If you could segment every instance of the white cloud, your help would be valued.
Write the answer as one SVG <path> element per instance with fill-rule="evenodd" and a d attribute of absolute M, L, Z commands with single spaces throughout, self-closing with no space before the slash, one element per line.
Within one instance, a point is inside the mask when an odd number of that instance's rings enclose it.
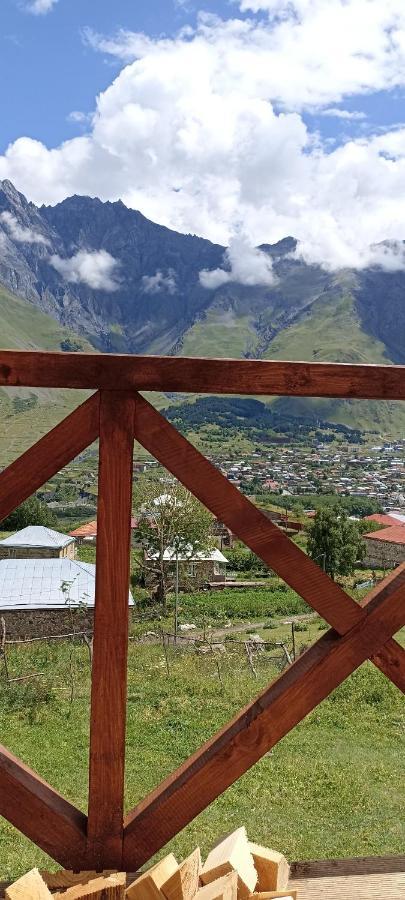
<path fill-rule="evenodd" d="M 319 112 L 320 116 L 336 118 L 346 120 L 363 120 L 367 118 L 366 113 L 359 111 L 349 111 L 349 110 L 332 107 L 320 110 Z"/>
<path fill-rule="evenodd" d="M 224 255 L 224 264 L 226 268 L 219 268 L 212 270 L 202 270 L 199 274 L 200 283 L 207 289 L 214 289 L 228 282 L 235 282 L 249 286 L 269 286 L 275 284 L 276 278 L 272 269 L 272 260 L 266 253 L 251 245 L 247 236 L 242 233 L 237 233 L 232 239 Z"/>
<path fill-rule="evenodd" d="M 332 149 L 304 123 L 303 112 L 344 113 L 345 97 L 405 87 L 405 3 L 398 0 L 241 0 L 240 7 L 251 16 L 240 19 L 235 3 L 235 18 L 225 21 L 213 16 L 201 16 L 195 32 L 186 27 L 173 39 L 156 39 L 122 30 L 109 39 L 86 31 L 87 44 L 127 64 L 98 98 L 89 132 L 50 149 L 25 135 L 10 145 L 0 160 L 0 178 L 8 178 L 34 202 L 56 203 L 74 192 L 124 202 L 158 222 L 181 231 L 197 233 L 227 245 L 241 220 L 252 247 L 291 234 L 300 240 L 299 252 L 309 260 L 330 266 L 363 265 L 370 245 L 405 237 L 405 128 L 393 128 L 385 134 L 360 136 Z"/>
<path fill-rule="evenodd" d="M 84 125 L 89 123 L 92 119 L 92 114 L 83 112 L 78 110 L 73 110 L 68 114 L 67 119 L 69 121 L 76 124 L 80 124 Z"/>
<path fill-rule="evenodd" d="M 106 250 L 94 251 L 85 251 L 81 250 L 69 258 L 62 258 L 56 254 L 49 257 L 49 262 L 64 279 L 71 283 L 83 283 L 95 290 L 101 290 L 110 292 L 118 289 L 119 285 L 116 279 L 117 270 L 119 263 Z"/>
<path fill-rule="evenodd" d="M 13 241 L 23 243 L 48 245 L 49 242 L 44 235 L 30 228 L 21 225 L 13 214 L 8 211 L 4 211 L 0 213 L 0 221 L 5 225 L 10 236 Z"/>
<path fill-rule="evenodd" d="M 159 269 L 153 276 L 144 275 L 142 278 L 142 288 L 145 293 L 154 294 L 165 291 L 172 295 L 176 292 L 177 285 L 176 284 L 176 273 L 170 268 L 165 276 Z"/>
<path fill-rule="evenodd" d="M 26 9 L 27 11 L 35 15 L 44 15 L 51 11 L 59 0 L 32 0 L 27 4 Z"/>

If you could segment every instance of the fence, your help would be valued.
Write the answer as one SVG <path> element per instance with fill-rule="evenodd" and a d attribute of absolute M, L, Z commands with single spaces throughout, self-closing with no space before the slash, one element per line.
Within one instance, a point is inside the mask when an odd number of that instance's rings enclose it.
<path fill-rule="evenodd" d="M 405 624 L 405 564 L 377 585 L 359 606 L 157 412 L 138 391 L 148 391 L 389 399 L 405 399 L 405 367 L 116 356 L 0 351 L 0 386 L 54 387 L 90 389 L 97 392 L 0 475 L 0 520 L 99 437 L 99 481 L 96 589 L 92 678 L 88 816 L 84 815 L 8 751 L 0 749 L 0 813 L 61 864 L 76 868 L 122 867 L 128 870 L 138 868 L 270 749 L 367 658 L 405 692 L 405 651 L 392 636 Z M 216 516 L 330 624 L 331 628 L 254 700 L 124 818 L 123 804 L 128 623 L 127 619 L 133 443 L 135 438 Z"/>

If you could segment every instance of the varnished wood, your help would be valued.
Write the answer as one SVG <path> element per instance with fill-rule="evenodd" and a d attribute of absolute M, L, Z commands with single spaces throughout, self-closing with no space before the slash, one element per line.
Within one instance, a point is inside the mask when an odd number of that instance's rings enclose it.
<path fill-rule="evenodd" d="M 362 615 L 361 608 L 338 584 L 333 581 L 259 509 L 245 496 L 142 397 L 138 394 L 135 433 L 137 440 L 197 497 L 205 506 L 288 584 L 333 627 L 341 634 L 361 620 Z M 386 648 L 381 648 L 374 662 L 405 692 L 405 651 L 392 639 Z"/>
<path fill-rule="evenodd" d="M 405 399 L 405 366 L 364 365 L 256 360 L 215 359 L 171 357 L 0 350 L 0 386 L 59 387 L 89 389 L 139 390 L 225 394 L 277 395 L 379 399 Z"/>
<path fill-rule="evenodd" d="M 4 748 L 0 746 L 0 813 L 27 837 L 62 865 L 80 867 L 84 866 L 86 847 L 86 817 L 35 773 Z"/>
<path fill-rule="evenodd" d="M 103 391 L 100 396 L 100 433 L 96 567 L 96 595 L 94 621 L 90 745 L 88 835 L 88 859 L 91 866 L 97 868 L 121 868 L 126 708 L 128 635 L 128 599 L 129 593 L 132 486 L 132 470 L 135 402 L 133 396 Z"/>
<path fill-rule="evenodd" d="M 405 622 L 405 595 L 404 576 L 402 571 L 399 576 L 371 600 L 363 612 L 361 621 L 342 637 L 332 629 L 322 637 L 270 686 L 194 754 L 128 815 L 125 822 L 123 864 L 125 869 L 141 865 L 245 772 L 341 683 L 371 654 L 375 653 Z"/>
<path fill-rule="evenodd" d="M 0 521 L 7 517 L 11 512 L 87 447 L 97 439 L 99 424 L 99 395 L 95 394 L 87 400 L 3 471 L 0 475 Z"/>

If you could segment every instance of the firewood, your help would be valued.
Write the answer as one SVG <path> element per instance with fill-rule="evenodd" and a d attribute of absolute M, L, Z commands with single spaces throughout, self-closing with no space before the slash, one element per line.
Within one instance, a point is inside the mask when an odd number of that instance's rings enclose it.
<path fill-rule="evenodd" d="M 288 884 L 290 872 L 289 866 L 285 857 L 279 852 L 263 847 L 249 841 L 249 848 L 253 858 L 258 877 L 257 888 L 258 892 L 276 891 L 277 889 L 286 890 Z"/>
<path fill-rule="evenodd" d="M 45 882 L 41 876 L 37 868 L 34 868 L 16 881 L 6 889 L 5 894 L 6 900 L 52 900 L 52 896 Z"/>
<path fill-rule="evenodd" d="M 173 874 L 161 887 L 161 891 L 168 900 L 192 900 L 197 892 L 199 885 L 199 877 L 201 869 L 201 856 L 200 849 L 196 848 L 179 866 L 179 867 Z"/>
<path fill-rule="evenodd" d="M 93 880 L 101 876 L 108 876 L 116 873 L 116 870 L 103 870 L 102 872 L 93 870 L 86 870 L 78 872 L 63 869 L 55 873 L 41 870 L 40 874 L 51 892 L 57 892 L 61 891 L 79 884 L 84 885 Z"/>
<path fill-rule="evenodd" d="M 178 870 L 178 864 L 172 852 L 151 868 L 145 872 L 128 887 L 126 893 L 127 900 L 165 900 L 165 897 L 161 890 L 162 885 Z"/>
<path fill-rule="evenodd" d="M 297 900 L 297 890 L 292 890 L 282 891 L 278 890 L 276 891 L 270 891 L 255 893 L 251 894 L 251 900 L 280 900 L 280 898 L 285 898 L 285 900 Z"/>
<path fill-rule="evenodd" d="M 238 900 L 245 900 L 254 890 L 257 883 L 257 874 L 250 849 L 245 827 L 241 827 L 226 837 L 211 850 L 202 869 L 200 877 L 202 882 L 206 884 L 232 871 L 236 871 L 238 875 Z"/>
<path fill-rule="evenodd" d="M 238 876 L 236 871 L 232 871 L 200 888 L 195 896 L 195 900 L 237 900 L 238 892 Z"/>
<path fill-rule="evenodd" d="M 69 888 L 65 891 L 53 895 L 56 900 L 88 900 L 124 900 L 125 896 L 126 878 L 126 873 L 119 872 L 108 875 L 100 875 L 90 880 L 85 880 Z"/>

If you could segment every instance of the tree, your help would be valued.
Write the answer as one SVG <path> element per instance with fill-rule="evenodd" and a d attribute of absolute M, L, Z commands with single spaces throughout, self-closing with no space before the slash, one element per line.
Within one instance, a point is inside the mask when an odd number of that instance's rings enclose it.
<path fill-rule="evenodd" d="M 164 489 L 160 482 L 145 478 L 138 481 L 134 493 L 134 501 L 140 513 L 140 520 L 137 533 L 146 554 L 139 564 L 146 570 L 153 585 L 154 599 L 163 605 L 166 611 L 167 593 L 174 585 L 174 575 L 167 563 L 167 551 L 173 551 L 173 561 L 179 556 L 192 558 L 198 551 L 206 550 L 213 546 L 212 531 L 213 516 L 178 482 L 172 483 Z"/>
<path fill-rule="evenodd" d="M 53 528 L 58 523 L 54 514 L 45 503 L 40 501 L 35 495 L 25 501 L 5 519 L 0 524 L 2 529 L 8 531 L 18 530 L 31 525 L 39 525 Z"/>
<path fill-rule="evenodd" d="M 353 573 L 357 562 L 363 559 L 365 551 L 365 547 L 360 528 L 357 523 L 348 519 L 342 507 L 335 505 L 319 509 L 309 530 L 308 543 L 308 552 L 312 559 L 322 566 L 327 573 L 334 579 L 337 574 L 344 575 L 349 575 Z"/>

